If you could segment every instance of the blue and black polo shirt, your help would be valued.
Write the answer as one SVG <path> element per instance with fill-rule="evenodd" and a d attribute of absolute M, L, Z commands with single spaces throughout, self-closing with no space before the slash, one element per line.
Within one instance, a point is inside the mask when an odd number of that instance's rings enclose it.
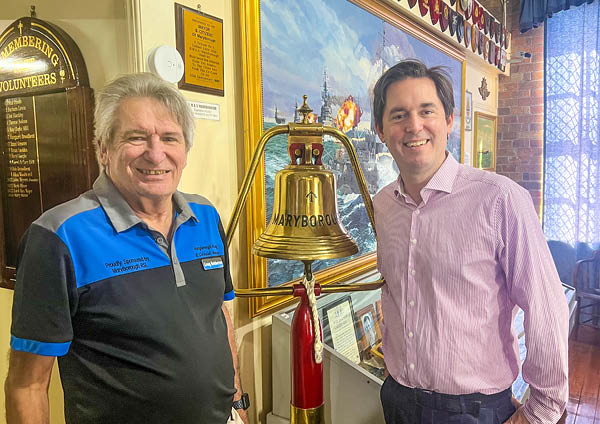
<path fill-rule="evenodd" d="M 96 181 L 92 189 L 79 197 L 46 212 L 32 224 L 24 236 L 19 249 L 11 333 L 11 348 L 16 350 L 57 357 L 65 396 L 65 414 L 67 423 L 195 423 L 225 423 L 231 409 L 234 387 L 234 372 L 225 319 L 221 309 L 223 301 L 234 298 L 224 233 L 217 210 L 204 197 L 176 192 L 173 197 L 175 208 L 174 234 L 171 244 L 136 216 L 104 172 Z"/>

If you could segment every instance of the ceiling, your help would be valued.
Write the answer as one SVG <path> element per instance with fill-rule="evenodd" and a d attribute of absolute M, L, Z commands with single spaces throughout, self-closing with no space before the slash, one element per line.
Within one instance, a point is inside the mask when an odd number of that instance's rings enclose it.
<path fill-rule="evenodd" d="M 30 6 L 34 4 L 38 18 L 43 20 L 62 19 L 108 19 L 125 18 L 125 0 L 2 0 L 2 5 L 0 8 L 0 20 L 15 20 L 24 16 L 30 16 Z"/>

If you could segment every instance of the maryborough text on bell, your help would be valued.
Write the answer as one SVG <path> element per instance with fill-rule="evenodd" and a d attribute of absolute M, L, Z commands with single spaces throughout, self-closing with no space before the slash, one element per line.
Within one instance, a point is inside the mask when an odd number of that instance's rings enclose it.
<path fill-rule="evenodd" d="M 311 227 L 337 225 L 337 216 L 327 214 L 323 215 L 310 215 L 282 214 L 274 213 L 272 217 L 271 223 L 275 225 L 291 227 Z"/>

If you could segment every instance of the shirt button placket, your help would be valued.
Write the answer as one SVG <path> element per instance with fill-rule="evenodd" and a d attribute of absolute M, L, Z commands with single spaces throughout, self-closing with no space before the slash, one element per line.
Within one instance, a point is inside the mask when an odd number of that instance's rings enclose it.
<path fill-rule="evenodd" d="M 415 257 L 417 245 L 417 237 L 419 226 L 420 209 L 415 209 L 412 215 L 411 224 L 408 247 L 408 280 L 406 297 L 407 301 L 407 305 L 405 313 L 406 319 L 406 328 L 405 332 L 406 336 L 406 358 L 409 372 L 408 379 L 409 382 L 415 382 L 413 372 L 415 368 L 416 348 L 413 331 L 408 330 L 415 328 L 415 323 L 417 319 L 414 299 L 416 298 L 417 286 L 416 280 Z"/>

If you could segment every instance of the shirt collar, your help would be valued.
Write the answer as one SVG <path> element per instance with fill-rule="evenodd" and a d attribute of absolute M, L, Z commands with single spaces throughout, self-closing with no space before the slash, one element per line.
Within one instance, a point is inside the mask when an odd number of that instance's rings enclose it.
<path fill-rule="evenodd" d="M 440 191 L 451 193 L 459 169 L 459 165 L 455 158 L 448 151 L 446 158 L 440 167 L 425 186 L 424 189 Z"/>
<path fill-rule="evenodd" d="M 93 190 L 113 226 L 117 232 L 122 232 L 138 224 L 144 222 L 137 216 L 105 172 L 101 172 L 93 185 Z M 183 195 L 177 190 L 173 195 L 173 201 L 176 211 L 181 221 L 186 221 L 192 217 L 197 223 L 198 220 Z"/>
<path fill-rule="evenodd" d="M 448 151 L 446 157 L 442 164 L 422 190 L 427 190 L 442 191 L 447 193 L 451 193 L 459 169 L 459 165 L 455 158 Z M 396 181 L 396 194 L 402 196 L 406 199 L 408 196 L 405 191 L 404 184 L 400 175 L 399 175 Z"/>

